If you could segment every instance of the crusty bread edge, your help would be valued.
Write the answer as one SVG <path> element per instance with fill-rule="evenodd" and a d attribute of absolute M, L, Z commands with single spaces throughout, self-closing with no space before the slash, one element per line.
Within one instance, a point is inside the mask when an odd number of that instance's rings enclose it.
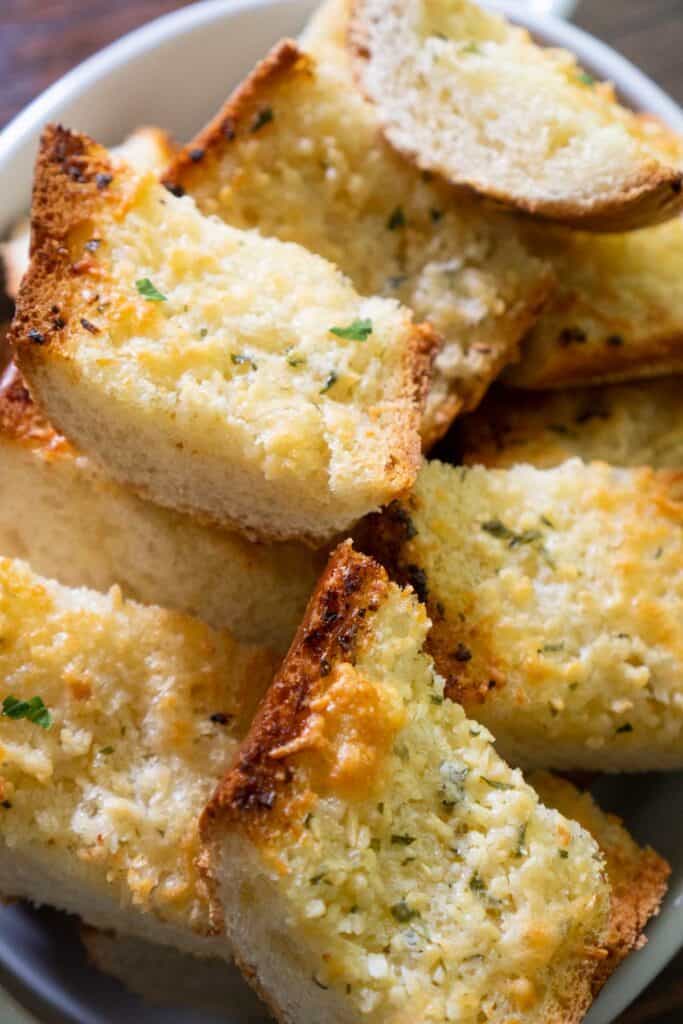
<path fill-rule="evenodd" d="M 61 342 L 61 333 L 66 326 L 62 311 L 67 309 L 81 269 L 87 269 L 87 257 L 72 265 L 68 246 L 70 233 L 93 217 L 108 203 L 126 202 L 109 191 L 115 177 L 128 172 L 111 164 L 106 151 L 89 138 L 53 125 L 45 129 L 37 161 L 32 213 L 32 259 L 17 300 L 17 311 L 9 334 L 17 364 L 29 387 L 38 396 L 51 385 L 43 380 L 58 370 L 72 378 L 76 371 Z M 400 378 L 393 399 L 406 402 L 410 407 L 406 416 L 395 411 L 386 426 L 388 457 L 384 471 L 383 490 L 388 499 L 405 494 L 415 481 L 421 458 L 419 423 L 440 338 L 429 324 L 411 324 L 402 353 Z M 223 517 L 220 522 L 194 508 L 175 507 L 205 523 L 235 529 L 255 540 L 273 541 L 293 539 L 290 533 L 271 529 L 247 529 L 243 523 Z M 55 402 L 50 403 L 50 420 L 56 429 L 68 435 Z M 316 548 L 326 539 L 318 534 L 295 538 Z M 294 44 L 286 43 L 275 49 L 292 57 Z M 150 497 L 143 484 L 131 487 L 143 497 Z"/>
<path fill-rule="evenodd" d="M 305 616 L 280 670 L 268 692 L 233 763 L 200 818 L 200 834 L 203 845 L 202 868 L 211 897 L 214 926 L 225 923 L 220 902 L 220 879 L 213 871 L 220 862 L 221 839 L 230 832 L 247 857 L 252 836 L 258 844 L 258 834 L 267 835 L 281 797 L 286 805 L 286 791 L 292 776 L 285 757 L 268 761 L 270 753 L 297 738 L 304 730 L 309 714 L 308 702 L 322 670 L 326 676 L 336 660 L 348 660 L 362 630 L 368 626 L 367 612 L 376 611 L 391 585 L 386 570 L 371 557 L 356 552 L 348 539 L 334 551 L 310 601 Z M 562 973 L 574 989 L 572 1005 L 554 998 L 549 999 L 547 1024 L 579 1024 L 590 1004 L 599 961 L 589 956 Z M 248 982 L 282 1024 L 288 1024 L 289 1017 L 276 993 L 264 989 L 257 966 L 248 962 L 236 948 L 233 955 Z"/>
<path fill-rule="evenodd" d="M 470 179 L 452 181 L 453 185 L 486 195 L 507 207 L 518 210 L 535 218 L 565 225 L 586 231 L 601 232 L 627 231 L 664 222 L 672 218 L 683 209 L 683 172 L 664 165 L 656 165 L 653 160 L 652 169 L 624 183 L 618 193 L 613 196 L 582 202 L 567 200 L 534 200 L 513 194 L 502 188 L 482 187 L 481 183 Z M 351 54 L 353 71 L 357 84 L 370 103 L 377 104 L 364 87 L 362 68 L 371 56 L 369 34 L 364 21 L 364 10 L 369 0 L 352 0 L 347 36 L 347 44 Z M 437 170 L 423 152 L 396 146 L 391 129 L 378 118 L 387 141 L 425 172 Z"/>

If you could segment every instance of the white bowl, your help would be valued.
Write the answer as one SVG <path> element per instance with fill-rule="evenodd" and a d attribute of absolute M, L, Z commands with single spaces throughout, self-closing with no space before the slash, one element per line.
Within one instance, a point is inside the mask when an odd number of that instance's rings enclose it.
<path fill-rule="evenodd" d="M 191 137 L 223 101 L 230 90 L 279 37 L 298 33 L 316 0 L 208 0 L 152 22 L 89 59 L 52 86 L 18 116 L 0 135 L 0 233 L 5 232 L 29 205 L 32 165 L 43 124 L 53 120 L 88 132 L 103 143 L 115 143 L 138 124 L 157 123 L 182 140 Z M 221 1017 L 167 1008 L 146 1007 L 85 965 L 74 925 L 61 915 L 14 907 L 0 910 L 0 966 L 13 993 L 43 1019 L 81 1024 L 116 1024 L 133 1021 L 137 1024 L 259 1024 L 268 1020 L 236 989 L 235 1000 Z M 667 856 L 673 867 L 671 889 L 660 917 L 648 928 L 648 944 L 617 971 L 588 1016 L 585 1024 L 610 1024 L 683 945 L 683 777 L 666 775 L 602 780 L 597 788 L 601 805 L 622 815 L 636 836 Z M 683 134 L 683 111 L 643 74 L 607 46 L 565 22 L 533 14 L 509 0 L 491 3 L 527 26 L 541 40 L 571 49 L 595 76 L 613 80 L 624 100 L 635 108 L 657 114 Z M 0 992 L 0 1018 L 7 1023 L 19 1019 L 9 1003 L 3 1007 Z"/>

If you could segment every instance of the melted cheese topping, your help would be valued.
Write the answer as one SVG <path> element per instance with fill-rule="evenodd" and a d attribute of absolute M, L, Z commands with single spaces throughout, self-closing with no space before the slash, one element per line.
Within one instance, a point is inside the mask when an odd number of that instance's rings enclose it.
<path fill-rule="evenodd" d="M 541 471 L 522 465 L 510 470 L 457 469 L 434 462 L 423 468 L 408 509 L 416 534 L 401 551 L 402 563 L 420 566 L 430 602 L 440 609 L 432 636 L 440 667 L 463 687 L 470 713 L 491 727 L 501 750 L 524 764 L 561 768 L 658 769 L 683 765 L 683 651 L 680 635 L 683 583 L 681 487 L 677 477 L 645 470 L 617 470 L 599 462 L 588 466 L 573 459 L 552 470 Z M 487 694 L 482 703 L 474 691 Z"/>
<path fill-rule="evenodd" d="M 531 316 L 529 308 L 548 287 L 547 266 L 530 255 L 514 222 L 461 198 L 456 204 L 447 188 L 427 179 L 380 142 L 375 114 L 353 85 L 346 56 L 332 40 L 310 40 L 321 62 L 295 68 L 258 90 L 252 101 L 254 114 L 265 107 L 273 114 L 270 123 L 252 133 L 250 114 L 238 128 L 236 139 L 184 173 L 183 182 L 201 208 L 239 227 L 257 227 L 262 234 L 299 243 L 337 264 L 361 291 L 398 298 L 415 311 L 417 319 L 428 319 L 444 338 L 427 410 L 426 432 L 453 387 L 465 403 L 473 403 L 498 369 L 515 356 L 517 342 Z"/>
<path fill-rule="evenodd" d="M 494 753 L 487 729 L 466 719 L 462 709 L 443 697 L 443 682 L 422 650 L 429 623 L 413 596 L 393 586 L 355 652 L 354 665 L 340 664 L 312 708 L 311 725 L 289 749 L 295 779 L 278 827 L 256 834 L 270 879 L 286 902 L 288 919 L 304 943 L 314 982 L 345 994 L 359 1014 L 376 1014 L 375 1020 L 413 1020 L 475 1024 L 484 1016 L 533 1008 L 542 1020 L 555 975 L 601 941 L 609 900 L 596 845 L 576 824 L 541 806 L 534 791 Z M 358 700 L 357 723 L 349 730 L 347 713 Z M 352 774 L 345 772 L 347 742 L 351 748 Z M 318 746 L 331 736 L 333 757 Z M 371 766 L 363 752 L 376 748 Z"/>
<path fill-rule="evenodd" d="M 235 477 L 232 517 L 241 523 L 253 505 L 255 518 L 274 518 L 273 502 L 280 502 L 281 520 L 276 526 L 291 535 L 335 533 L 396 492 L 392 469 L 413 473 L 418 451 L 418 410 L 413 379 L 416 336 L 410 313 L 393 300 L 360 297 L 345 277 L 327 262 L 301 248 L 230 227 L 198 212 L 192 199 L 172 197 L 151 175 L 129 179 L 119 174 L 113 184 L 118 200 L 103 206 L 96 228 L 87 224 L 71 240 L 76 258 L 95 230 L 103 243 L 88 257 L 77 302 L 87 314 L 90 328 L 73 319 L 64 333 L 63 349 L 79 376 L 108 409 L 117 409 L 114 430 L 129 441 L 161 430 L 170 447 L 230 468 Z M 138 287 L 147 280 L 166 301 L 149 301 Z M 101 459 L 115 458 L 119 450 L 107 440 Z M 205 489 L 220 492 L 220 482 L 205 481 Z M 138 462 L 145 467 L 150 455 L 141 453 Z M 354 324 L 365 332 L 353 335 Z"/>
<path fill-rule="evenodd" d="M 187 617 L 123 601 L 116 587 L 107 595 L 65 588 L 34 575 L 24 563 L 0 559 L 0 676 L 3 698 L 12 695 L 23 701 L 39 696 L 53 718 L 48 731 L 29 721 L 0 716 L 0 828 L 3 842 L 19 854 L 44 851 L 65 864 L 68 872 L 112 890 L 122 906 L 136 906 L 170 922 L 199 931 L 208 931 L 208 903 L 200 884 L 196 861 L 199 848 L 197 818 L 227 765 L 260 693 L 269 683 L 274 659 L 260 648 L 243 646 Z"/>

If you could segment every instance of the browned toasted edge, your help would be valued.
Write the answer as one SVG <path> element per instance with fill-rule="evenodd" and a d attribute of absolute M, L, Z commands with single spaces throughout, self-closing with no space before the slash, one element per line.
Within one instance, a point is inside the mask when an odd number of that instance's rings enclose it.
<path fill-rule="evenodd" d="M 365 517 L 354 531 L 354 537 L 360 548 L 384 565 L 390 578 L 401 586 L 410 586 L 427 609 L 431 624 L 425 648 L 433 659 L 438 672 L 445 678 L 445 693 L 448 698 L 463 705 L 466 710 L 476 704 L 481 704 L 505 684 L 505 676 L 492 657 L 480 657 L 477 649 L 476 638 L 469 633 L 465 618 L 456 623 L 449 621 L 442 603 L 432 589 L 430 580 L 424 568 L 410 553 L 409 544 L 418 533 L 413 520 L 416 497 L 413 492 L 404 498 L 394 501 L 381 512 Z M 468 466 L 453 467 L 454 473 L 464 474 L 470 471 Z M 477 632 L 484 632 L 485 627 L 479 624 Z M 486 644 L 484 649 L 489 650 L 492 645 Z"/>
<path fill-rule="evenodd" d="M 643 932 L 649 920 L 657 915 L 666 892 L 671 869 L 667 861 L 649 846 L 640 846 L 625 828 L 620 818 L 601 810 L 591 794 L 580 793 L 576 783 L 553 773 L 538 771 L 528 775 L 529 785 L 540 787 L 540 798 L 569 818 L 575 817 L 579 824 L 592 835 L 603 855 L 611 893 L 609 932 L 605 945 L 609 956 L 599 963 L 593 983 L 593 994 L 596 995 L 616 968 L 630 953 L 643 947 L 648 942 Z M 613 837 L 602 823 L 615 823 L 621 830 L 621 836 Z M 585 812 L 576 814 L 577 807 L 572 802 L 578 797 L 584 804 Z"/>
<path fill-rule="evenodd" d="M 335 663 L 351 660 L 359 637 L 368 622 L 368 614 L 377 610 L 390 585 L 386 572 L 374 559 L 355 551 L 351 540 L 345 540 L 334 550 L 310 600 L 303 618 L 288 652 L 252 723 L 249 733 L 243 742 L 228 773 L 219 785 L 201 817 L 200 828 L 203 840 L 209 839 L 216 826 L 231 822 L 247 828 L 250 821 L 268 820 L 280 794 L 293 776 L 285 758 L 270 759 L 270 754 L 299 736 L 310 714 L 309 702 L 314 685 L 329 675 Z"/>
<path fill-rule="evenodd" d="M 455 186 L 493 199 L 503 207 L 518 211 L 534 218 L 590 232 L 605 233 L 628 231 L 661 223 L 672 218 L 683 209 L 683 171 L 662 163 L 622 187 L 617 195 L 581 202 L 566 200 L 530 200 L 498 188 L 483 189 L 476 181 L 448 179 L 442 170 L 431 163 L 423 151 L 400 146 L 400 151 L 423 171 L 437 173 Z M 364 86 L 363 65 L 369 61 L 372 55 L 368 30 L 363 20 L 367 0 L 352 0 L 347 33 L 347 46 L 352 59 L 351 63 L 356 83 L 368 101 L 376 106 L 376 101 Z M 381 130 L 390 145 L 398 149 L 389 126 L 380 123 Z"/>
<path fill-rule="evenodd" d="M 36 373 L 48 348 L 53 355 L 59 354 L 65 334 L 69 329 L 70 296 L 80 275 L 88 272 L 94 262 L 85 251 L 78 260 L 73 260 L 69 244 L 71 232 L 91 219 L 111 200 L 111 186 L 115 176 L 127 173 L 124 168 L 113 168 L 106 151 L 87 136 L 70 131 L 59 125 L 49 125 L 43 132 L 36 164 L 31 215 L 31 262 L 18 294 L 16 311 L 9 337 L 19 369 L 33 388 Z M 79 325 L 85 329 L 96 329 L 90 324 L 81 320 Z"/>
<path fill-rule="evenodd" d="M 0 440 L 4 439 L 23 442 L 32 447 L 53 451 L 65 451 L 70 447 L 64 437 L 55 430 L 32 399 L 26 384 L 15 364 L 11 361 L 0 374 Z"/>
<path fill-rule="evenodd" d="M 311 598 L 289 650 L 271 686 L 267 692 L 229 769 L 200 816 L 199 827 L 203 850 L 199 863 L 210 890 L 214 919 L 220 921 L 221 911 L 210 863 L 210 847 L 226 829 L 234 828 L 248 832 L 255 827 L 267 829 L 279 812 L 294 772 L 287 757 L 270 755 L 301 735 L 311 714 L 310 703 L 315 689 L 331 672 L 336 663 L 352 660 L 359 637 L 367 627 L 369 615 L 377 610 L 390 585 L 386 572 L 376 561 L 355 551 L 351 540 L 345 540 L 334 550 Z"/>
<path fill-rule="evenodd" d="M 254 116 L 254 102 L 264 90 L 286 76 L 293 67 L 301 74 L 311 74 L 312 58 L 302 52 L 295 41 L 289 38 L 279 41 L 231 94 L 213 118 L 192 140 L 179 151 L 162 175 L 163 184 L 175 195 L 181 195 L 190 190 L 193 174 L 207 158 L 218 158 L 239 135 L 268 130 L 272 111 L 265 107 Z"/>

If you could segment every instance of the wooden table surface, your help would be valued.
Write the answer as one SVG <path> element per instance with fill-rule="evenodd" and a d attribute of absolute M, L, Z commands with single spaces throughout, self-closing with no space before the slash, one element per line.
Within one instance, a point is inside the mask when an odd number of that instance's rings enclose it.
<path fill-rule="evenodd" d="M 176 0 L 46 0 L 0 0 L 0 128 L 42 90 L 66 71 L 101 47 L 148 20 L 186 4 Z M 582 27 L 608 42 L 637 64 L 679 101 L 683 104 L 683 0 L 583 0 L 574 20 Z M 683 954 L 674 961 L 620 1020 L 617 1024 L 683 1024 Z"/>

